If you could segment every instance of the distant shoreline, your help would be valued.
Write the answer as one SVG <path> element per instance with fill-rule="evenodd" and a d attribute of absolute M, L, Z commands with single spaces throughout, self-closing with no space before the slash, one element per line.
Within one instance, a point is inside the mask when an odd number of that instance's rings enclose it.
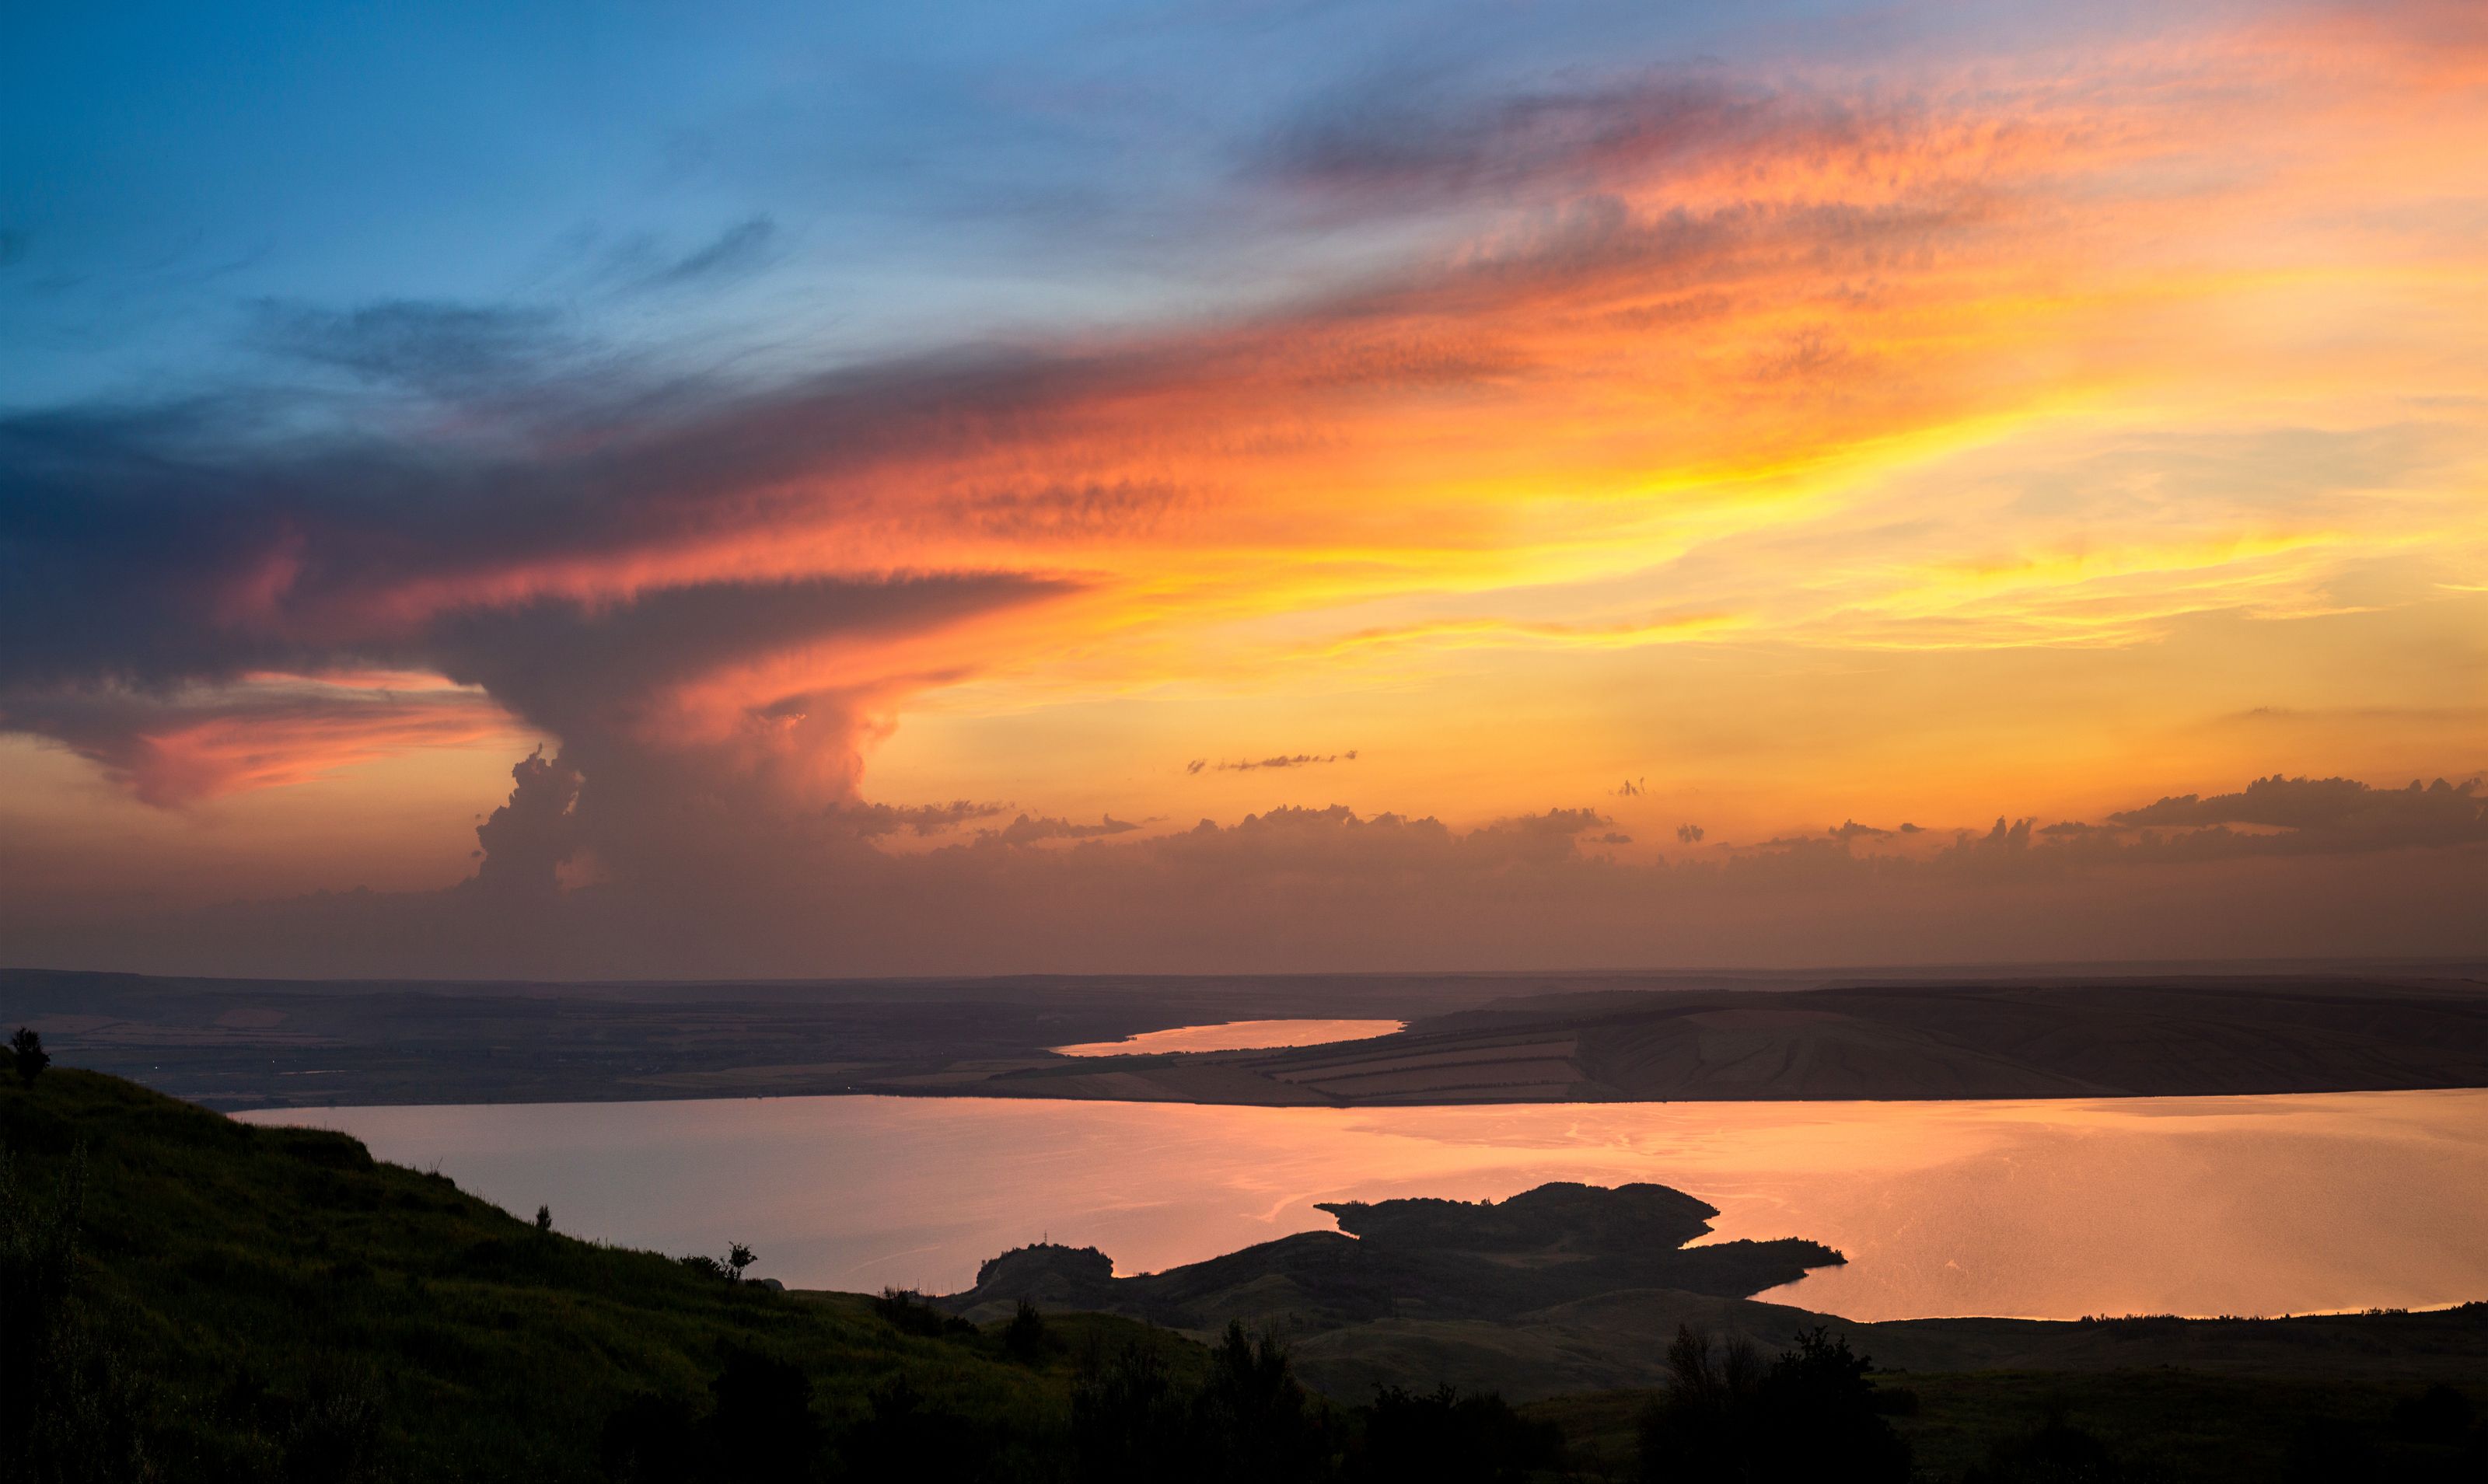
<path fill-rule="evenodd" d="M 1924 978 L 1828 985 L 1764 975 L 1688 986 L 1686 976 L 1283 976 L 1212 980 L 1060 979 L 801 987 L 631 987 L 331 985 L 0 971 L 0 1021 L 36 1027 L 60 1057 L 217 1108 L 583 1103 L 874 1094 L 1340 1107 L 1636 1102 L 1934 1102 L 2457 1089 L 2488 1086 L 2488 982 L 2441 974 L 2139 974 L 2083 979 Z M 1406 1029 L 1376 1038 L 1271 1050 L 1071 1057 L 1048 1051 L 1235 1020 L 1404 1020 Z"/>

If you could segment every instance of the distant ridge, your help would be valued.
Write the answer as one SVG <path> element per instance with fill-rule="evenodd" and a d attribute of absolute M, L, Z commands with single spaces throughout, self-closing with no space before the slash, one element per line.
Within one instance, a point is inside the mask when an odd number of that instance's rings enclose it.
<path fill-rule="evenodd" d="M 2382 972 L 1968 976 L 1953 970 L 1828 981 L 1812 974 L 1556 974 L 1074 977 L 620 985 L 213 980 L 45 970 L 0 970 L 0 1021 L 36 1027 L 67 1063 L 114 1073 L 222 1109 L 288 1106 L 639 1100 L 849 1093 L 1321 1106 L 1678 1100 L 1910 1100 L 2303 1093 L 2488 1086 L 2488 980 L 2448 965 Z M 1230 1020 L 1403 1019 L 1395 1036 L 1285 1050 L 1064 1058 L 1045 1049 Z"/>

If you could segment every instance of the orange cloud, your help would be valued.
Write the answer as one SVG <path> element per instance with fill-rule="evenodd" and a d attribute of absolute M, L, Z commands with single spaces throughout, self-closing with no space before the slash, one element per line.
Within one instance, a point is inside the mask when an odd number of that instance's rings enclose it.
<path fill-rule="evenodd" d="M 349 677 L 346 684 L 311 683 L 297 677 L 259 676 L 251 686 L 188 691 L 164 698 L 116 690 L 52 698 L 39 708 L 12 708 L 0 720 L 50 736 L 96 764 L 146 803 L 173 808 L 247 791 L 303 783 L 406 751 L 511 738 L 515 730 L 507 714 L 479 691 L 429 684 L 404 690 L 356 684 L 374 677 Z"/>

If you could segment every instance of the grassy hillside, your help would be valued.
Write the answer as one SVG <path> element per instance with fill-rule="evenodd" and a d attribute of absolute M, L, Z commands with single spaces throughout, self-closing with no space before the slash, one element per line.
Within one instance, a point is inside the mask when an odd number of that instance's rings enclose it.
<path fill-rule="evenodd" d="M 1297 1386 L 1285 1357 L 1236 1331 L 1215 1347 L 1111 1315 L 1013 1313 L 977 1326 L 920 1302 L 772 1291 L 675 1258 L 580 1242 L 509 1216 L 437 1176 L 374 1162 L 355 1140 L 325 1132 L 247 1126 L 99 1074 L 54 1070 L 27 1088 L 0 1080 L 0 1480 L 266 1481 L 593 1480 L 714 1484 L 856 1479 L 990 1481 L 1298 1481 L 1544 1484 L 1559 1478 L 2084 1479 L 2480 1477 L 2484 1391 L 2474 1358 L 2488 1310 L 2276 1324 L 2243 1337 L 2176 1321 L 2039 1328 L 2149 1364 L 2168 1328 L 2204 1368 L 1867 1376 L 1845 1345 L 1773 1334 L 1740 1360 L 1688 1334 L 1670 1345 L 1634 1327 L 1671 1390 L 1550 1398 L 1515 1414 L 1494 1398 L 1432 1390 L 1451 1350 L 1412 1341 L 1397 1390 L 1325 1402 Z M 2026 1325 L 1992 1336 L 1944 1321 L 1927 1354 L 2041 1353 Z M 1470 1348 L 1516 1340 L 1482 1320 L 1463 1330 Z M 2272 1357 L 2296 1347 L 2315 1358 L 2281 1376 Z M 2258 1373 L 2214 1371 L 2219 1356 Z"/>
<path fill-rule="evenodd" d="M 1052 1320 L 1055 1341 L 1033 1363 L 1009 1359 L 998 1334 L 908 1335 L 862 1297 L 783 1295 L 693 1271 L 666 1256 L 610 1248 L 538 1230 L 436 1176 L 374 1162 L 356 1140 L 325 1132 L 247 1126 L 101 1075 L 63 1070 L 43 1075 L 31 1090 L 0 1085 L 0 1143 L 9 1158 L 0 1226 L 12 1250 L 6 1404 L 20 1434 L 33 1391 L 29 1331 L 45 1303 L 42 1271 L 75 1207 L 75 1247 L 66 1277 L 70 1403 L 42 1425 L 68 1433 L 70 1463 L 106 1478 L 399 1477 L 551 1480 L 603 1477 L 597 1451 L 616 1416 L 639 1408 L 708 1410 L 728 1358 L 746 1352 L 800 1365 L 827 1429 L 853 1426 L 902 1383 L 926 1412 L 975 1417 L 995 1430 L 1043 1440 L 1061 1430 L 1074 1363 L 1084 1345 L 1154 1342 L 1177 1371 L 1202 1365 L 1201 1348 L 1109 1317 Z"/>

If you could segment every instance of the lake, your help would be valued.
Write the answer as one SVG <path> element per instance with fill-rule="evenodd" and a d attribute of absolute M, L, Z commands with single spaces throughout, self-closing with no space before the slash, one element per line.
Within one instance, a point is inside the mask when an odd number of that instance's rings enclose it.
<path fill-rule="evenodd" d="M 2488 1090 L 2014 1102 L 1614 1104 L 1337 1109 L 1010 1100 L 858 1097 L 267 1110 L 243 1118 L 341 1129 L 366 1141 L 379 1158 L 441 1172 L 516 1214 L 549 1203 L 560 1231 L 675 1254 L 749 1242 L 761 1255 L 755 1272 L 802 1288 L 960 1290 L 984 1257 L 1039 1239 L 1103 1248 L 1124 1273 L 1152 1271 L 1332 1222 L 1314 1202 L 1417 1195 L 1498 1199 L 1550 1180 L 1671 1184 L 1720 1207 L 1716 1238 L 1809 1237 L 1843 1250 L 1851 1262 L 1770 1293 L 1771 1299 L 1862 1320 L 1937 1315 L 2254 1314 L 2443 1304 L 2488 1297 Z"/>

